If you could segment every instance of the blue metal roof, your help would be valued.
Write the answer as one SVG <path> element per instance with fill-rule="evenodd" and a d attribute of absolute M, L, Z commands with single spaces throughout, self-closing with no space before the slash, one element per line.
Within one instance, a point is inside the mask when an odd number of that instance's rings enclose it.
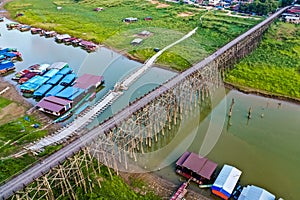
<path fill-rule="evenodd" d="M 77 98 L 75 97 L 77 97 L 83 93 L 84 93 L 85 90 L 80 88 L 70 87 L 68 87 L 66 88 L 57 94 L 55 96 L 63 98 L 70 100 L 73 100 Z"/>
<path fill-rule="evenodd" d="M 63 77 L 63 75 L 56 75 L 52 77 L 47 83 L 48 84 L 55 85 L 59 83 L 59 82 Z"/>
<path fill-rule="evenodd" d="M 61 80 L 60 84 L 65 86 L 69 85 L 75 80 L 76 76 L 76 75 L 72 73 L 73 74 L 68 74 Z"/>
<path fill-rule="evenodd" d="M 45 84 L 43 85 L 37 90 L 32 94 L 35 96 L 42 96 L 47 92 L 54 86 L 50 84 Z"/>
<path fill-rule="evenodd" d="M 72 72 L 72 69 L 68 67 L 64 67 L 64 68 L 60 70 L 57 74 L 60 75 L 64 75 L 68 74 Z"/>
<path fill-rule="evenodd" d="M 20 89 L 23 90 L 27 90 L 32 91 L 32 92 L 36 90 L 42 85 L 49 80 L 49 78 L 41 76 L 38 76 L 38 75 L 28 80 L 28 81 L 21 85 Z"/>
<path fill-rule="evenodd" d="M 57 69 L 51 69 L 42 76 L 46 77 L 51 78 L 57 74 L 59 70 Z"/>
<path fill-rule="evenodd" d="M 64 86 L 60 85 L 56 85 L 58 86 L 54 86 L 50 91 L 45 94 L 46 97 L 50 96 L 54 96 L 62 90 L 64 89 Z"/>
<path fill-rule="evenodd" d="M 4 61 L 0 62 L 0 70 L 2 70 L 8 68 L 14 67 L 14 64 L 10 61 Z"/>

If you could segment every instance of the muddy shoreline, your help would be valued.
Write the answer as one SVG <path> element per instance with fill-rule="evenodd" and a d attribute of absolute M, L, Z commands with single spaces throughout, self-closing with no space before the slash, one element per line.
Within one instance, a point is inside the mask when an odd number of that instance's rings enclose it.
<path fill-rule="evenodd" d="M 300 99 L 278 94 L 274 94 L 266 91 L 261 90 L 248 87 L 235 84 L 227 82 L 224 82 L 225 89 L 226 88 L 232 90 L 236 90 L 246 94 L 253 94 L 259 96 L 265 97 L 273 99 L 282 100 L 287 102 L 294 103 L 300 105 Z"/>

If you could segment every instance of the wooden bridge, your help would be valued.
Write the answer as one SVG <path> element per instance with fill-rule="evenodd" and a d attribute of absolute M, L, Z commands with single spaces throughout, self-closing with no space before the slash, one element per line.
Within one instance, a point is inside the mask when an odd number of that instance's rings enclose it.
<path fill-rule="evenodd" d="M 47 158 L 43 161 L 35 164 L 30 168 L 6 182 L 0 188 L 0 199 L 6 199 L 10 197 L 13 199 L 56 199 L 62 196 L 68 196 L 72 199 L 76 199 L 74 188 L 81 187 L 84 191 L 93 190 L 93 186 L 90 182 L 91 178 L 90 174 L 85 172 L 100 173 L 100 168 L 95 167 L 94 160 L 111 168 L 116 171 L 129 168 L 129 160 L 137 161 L 141 159 L 147 147 L 151 147 L 159 137 L 167 134 L 167 130 L 178 123 L 188 111 L 190 111 L 211 94 L 218 87 L 222 85 L 222 79 L 226 70 L 230 70 L 237 61 L 247 55 L 256 48 L 261 39 L 264 32 L 275 19 L 279 17 L 286 8 L 283 8 L 262 22 L 216 51 L 211 55 L 187 70 L 183 72 L 129 105 L 118 113 L 90 131 L 85 129 L 82 130 L 83 134 L 80 137 Z M 96 183 L 101 184 L 97 178 Z"/>

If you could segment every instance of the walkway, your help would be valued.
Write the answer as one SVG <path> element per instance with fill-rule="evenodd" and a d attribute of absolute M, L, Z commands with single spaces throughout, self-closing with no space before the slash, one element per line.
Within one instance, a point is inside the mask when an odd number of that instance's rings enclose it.
<path fill-rule="evenodd" d="M 100 114 L 109 106 L 123 94 L 123 90 L 126 89 L 140 77 L 146 71 L 152 66 L 155 61 L 163 52 L 184 40 L 188 38 L 194 34 L 198 28 L 198 26 L 180 39 L 169 45 L 158 52 L 147 61 L 143 66 L 133 73 L 131 74 L 120 83 L 117 83 L 113 91 L 109 91 L 107 95 L 102 98 L 97 104 L 92 107 L 87 111 L 65 127 L 54 134 L 48 136 L 25 148 L 25 149 L 35 153 L 42 151 L 46 146 L 57 144 L 63 141 L 76 134 L 92 121 Z"/>

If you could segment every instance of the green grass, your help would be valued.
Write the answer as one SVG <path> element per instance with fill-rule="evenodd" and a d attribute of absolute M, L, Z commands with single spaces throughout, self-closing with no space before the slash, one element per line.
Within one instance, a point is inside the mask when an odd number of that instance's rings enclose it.
<path fill-rule="evenodd" d="M 217 11 L 208 13 L 208 15 L 206 10 L 196 8 L 186 5 L 170 4 L 170 6 L 165 8 L 156 8 L 157 5 L 143 0 L 118 0 L 114 1 L 84 0 L 75 1 L 71 0 L 62 0 L 58 1 L 52 0 L 47 1 L 31 0 L 16 0 L 6 5 L 6 9 L 10 11 L 14 17 L 16 13 L 24 13 L 25 15 L 16 19 L 19 21 L 34 26 L 57 31 L 59 33 L 67 33 L 73 36 L 93 41 L 131 54 L 141 61 L 145 61 L 153 54 L 152 50 L 156 47 L 161 49 L 175 41 L 196 27 L 200 25 L 199 17 L 205 14 L 202 25 L 195 35 L 183 42 L 170 49 L 158 59 L 158 64 L 171 66 L 172 68 L 182 71 L 199 61 L 240 34 L 259 22 L 259 20 L 238 18 L 227 16 L 222 12 Z M 144 38 L 143 44 L 136 46 L 129 45 L 130 43 L 141 30 L 147 30 L 153 33 L 150 37 Z M 140 20 L 135 23 L 126 24 L 121 20 L 127 17 L 136 17 Z M 189 12 L 194 15 L 183 18 L 177 15 L 183 12 Z M 102 7 L 105 9 L 99 13 L 92 10 L 97 7 Z M 154 19 L 148 22 L 142 19 L 150 15 Z M 62 10 L 57 10 L 57 6 L 61 6 Z"/>
<path fill-rule="evenodd" d="M 12 101 L 3 97 L 0 97 L 0 109 L 4 108 L 5 107 L 11 103 Z"/>
<path fill-rule="evenodd" d="M 0 140 L 4 143 L 8 143 L 5 145 L 0 146 L 0 157 L 5 157 L 22 150 L 23 146 L 40 138 L 46 135 L 47 135 L 47 130 L 38 130 L 31 126 L 34 124 L 39 124 L 38 120 L 33 117 L 34 116 L 29 116 L 30 121 L 25 120 L 24 117 L 21 117 L 16 120 L 10 122 L 6 124 L 0 126 Z"/>
<path fill-rule="evenodd" d="M 27 167 L 29 166 L 37 160 L 37 159 L 32 156 L 28 155 L 24 155 L 23 157 L 19 158 L 11 158 L 3 160 L 0 160 L 0 183 L 14 175 L 14 174 L 19 173 Z"/>
<path fill-rule="evenodd" d="M 299 60 L 300 52 L 300 42 L 299 38 L 300 34 L 300 26 L 296 25 L 279 22 L 274 24 L 273 24 L 264 37 L 259 47 L 250 55 L 237 64 L 234 69 L 227 74 L 225 80 L 228 82 L 239 85 L 253 88 L 275 94 L 298 98 L 300 98 L 300 58 Z"/>
<path fill-rule="evenodd" d="M 104 166 L 101 166 L 101 173 L 96 176 L 90 176 L 92 184 L 96 188 L 94 188 L 92 193 L 88 192 L 89 193 L 84 193 L 83 189 L 78 187 L 76 190 L 76 194 L 79 199 L 94 199 L 109 200 L 113 199 L 124 200 L 130 199 L 131 200 L 157 200 L 162 199 L 154 194 L 149 188 L 145 187 L 146 184 L 142 180 L 136 179 L 130 179 L 134 184 L 131 186 L 138 188 L 142 185 L 144 186 L 144 189 L 141 189 L 145 194 L 138 193 L 131 189 L 129 185 L 127 185 L 121 177 L 117 175 L 113 172 L 111 177 L 108 171 L 108 168 Z M 101 188 L 96 184 L 96 178 L 100 180 Z"/>

